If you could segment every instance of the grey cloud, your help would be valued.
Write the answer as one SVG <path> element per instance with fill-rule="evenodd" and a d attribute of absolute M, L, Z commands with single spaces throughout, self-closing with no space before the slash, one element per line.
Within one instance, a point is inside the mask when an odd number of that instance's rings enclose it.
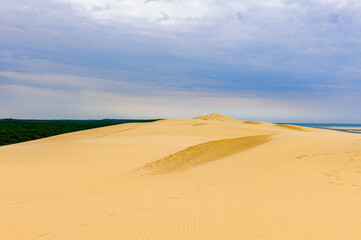
<path fill-rule="evenodd" d="M 287 97 L 295 95 L 316 99 L 320 94 L 327 100 L 337 93 L 344 96 L 358 96 L 361 91 L 359 67 L 361 63 L 361 14 L 361 2 L 349 0 L 330 0 L 326 1 L 312 0 L 297 1 L 293 0 L 232 0 L 228 1 L 210 0 L 179 1 L 110 0 L 98 1 L 64 0 L 51 1 L 39 0 L 21 0 L 15 1 L 3 0 L 0 11 L 0 71 L 26 74 L 39 77 L 26 80 L 17 78 L 17 83 L 26 86 L 41 86 L 51 88 L 81 89 L 86 92 L 98 88 L 104 92 L 119 93 L 165 94 L 167 92 L 209 92 L 213 94 L 247 94 L 267 97 L 274 96 L 282 96 Z M 40 83 L 39 73 L 59 77 L 57 83 L 47 79 Z M 60 83 L 61 76 L 66 76 L 77 81 Z M 125 87 L 120 84 L 124 81 L 135 85 Z M 9 75 L 5 81 L 11 81 Z"/>

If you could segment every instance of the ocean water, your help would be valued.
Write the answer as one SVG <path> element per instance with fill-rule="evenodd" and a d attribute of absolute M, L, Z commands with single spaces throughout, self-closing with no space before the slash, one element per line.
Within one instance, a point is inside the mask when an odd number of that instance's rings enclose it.
<path fill-rule="evenodd" d="M 345 132 L 361 134 L 361 124 L 340 124 L 322 123 L 277 123 L 280 124 L 289 124 L 301 126 L 317 128 L 333 130 L 341 131 Z"/>

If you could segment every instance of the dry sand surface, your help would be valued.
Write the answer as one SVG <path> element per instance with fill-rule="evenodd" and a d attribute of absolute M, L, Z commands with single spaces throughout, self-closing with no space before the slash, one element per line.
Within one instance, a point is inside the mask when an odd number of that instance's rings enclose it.
<path fill-rule="evenodd" d="M 148 123 L 131 123 L 66 134 L 30 142 L 0 147 L 0 240 L 96 240 L 113 240 L 190 239 L 292 240 L 303 239 L 334 240 L 338 239 L 361 240 L 361 135 L 334 131 L 292 126 L 283 126 L 262 122 L 246 122 L 215 114 L 191 119 L 171 119 Z"/>

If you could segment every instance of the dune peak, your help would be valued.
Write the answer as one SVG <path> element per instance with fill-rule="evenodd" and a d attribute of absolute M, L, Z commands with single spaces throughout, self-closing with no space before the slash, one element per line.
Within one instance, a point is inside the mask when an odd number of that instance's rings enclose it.
<path fill-rule="evenodd" d="M 223 121 L 221 122 L 226 121 L 239 121 L 239 120 L 226 116 L 219 114 L 215 112 L 208 115 L 205 115 L 194 118 L 194 119 L 199 120 L 210 120 Z"/>

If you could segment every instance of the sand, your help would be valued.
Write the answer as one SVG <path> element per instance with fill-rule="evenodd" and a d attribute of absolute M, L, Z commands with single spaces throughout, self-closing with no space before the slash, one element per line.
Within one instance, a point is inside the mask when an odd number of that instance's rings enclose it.
<path fill-rule="evenodd" d="M 361 239 L 361 135 L 337 131 L 290 126 L 282 126 L 264 122 L 250 123 L 215 114 L 192 119 L 171 119 L 148 123 L 131 123 L 66 134 L 20 144 L 0 147 L 0 240 L 69 240 L 82 239 L 87 240 L 100 239 L 104 240 L 198 239 L 258 239 L 277 240 L 301 239 L 334 240 L 338 239 L 357 240 Z"/>

